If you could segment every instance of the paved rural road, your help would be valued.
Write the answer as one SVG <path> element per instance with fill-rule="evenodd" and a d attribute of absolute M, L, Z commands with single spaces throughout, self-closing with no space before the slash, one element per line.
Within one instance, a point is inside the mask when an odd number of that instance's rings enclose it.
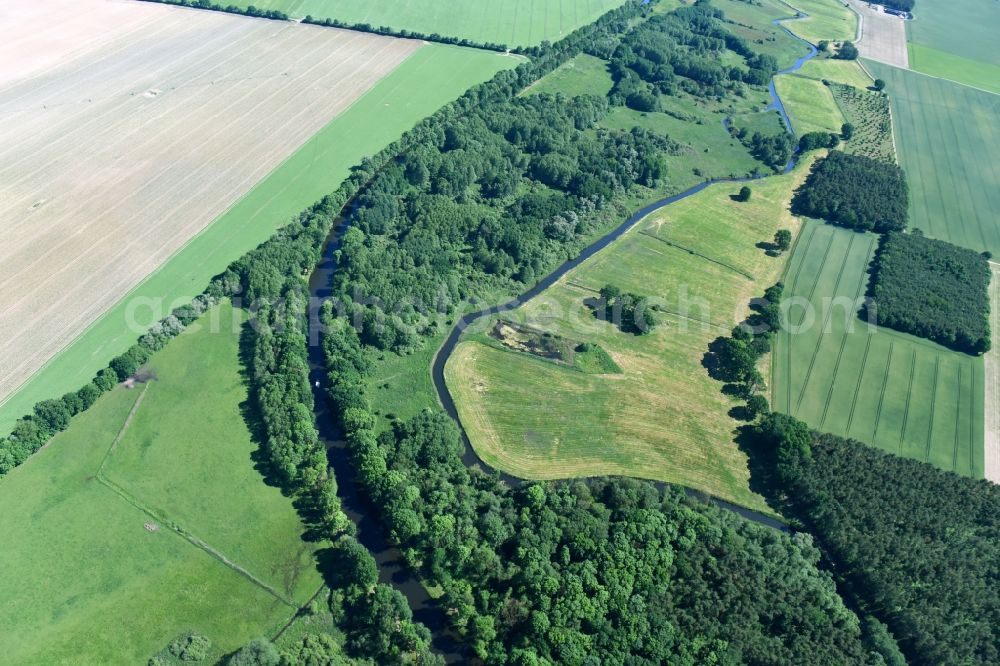
<path fill-rule="evenodd" d="M 884 13 L 878 7 L 870 9 L 867 2 L 856 0 L 849 0 L 850 5 L 860 16 L 859 28 L 861 36 L 856 44 L 862 56 L 873 60 L 906 69 L 909 69 L 906 30 L 906 20 Z"/>
<path fill-rule="evenodd" d="M 992 277 L 990 288 L 990 323 L 992 334 L 992 348 L 984 357 L 985 374 L 984 473 L 984 477 L 994 483 L 1000 484 L 1000 403 L 1000 342 L 1000 263 L 990 262 Z"/>

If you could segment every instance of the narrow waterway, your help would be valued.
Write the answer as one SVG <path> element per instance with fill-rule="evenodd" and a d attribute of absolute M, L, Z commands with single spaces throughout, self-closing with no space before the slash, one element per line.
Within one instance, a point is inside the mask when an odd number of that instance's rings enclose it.
<path fill-rule="evenodd" d="M 433 637 L 433 648 L 449 663 L 462 663 L 471 659 L 467 647 L 451 632 L 445 611 L 430 595 L 405 563 L 400 552 L 391 543 L 378 518 L 378 512 L 366 498 L 348 456 L 346 446 L 329 411 L 324 388 L 326 382 L 322 349 L 319 343 L 320 327 L 318 304 L 331 297 L 333 273 L 336 267 L 335 256 L 341 234 L 349 221 L 335 225 L 323 250 L 321 259 L 310 277 L 309 287 L 314 309 L 309 318 L 309 343 L 310 381 L 313 387 L 317 427 L 338 483 L 338 494 L 345 512 L 357 528 L 357 538 L 374 556 L 379 567 L 380 581 L 394 586 L 407 598 L 415 619 L 429 628 Z M 721 182 L 740 183 L 753 178 L 705 181 L 687 190 L 652 203 L 638 211 L 614 229 L 582 251 L 578 257 L 566 262 L 525 293 L 501 305 L 465 315 L 459 319 L 434 358 L 431 374 L 441 405 L 459 426 L 465 443 L 464 464 L 490 469 L 474 451 L 461 424 L 451 395 L 444 380 L 444 368 L 463 331 L 478 319 L 514 309 L 535 297 L 570 271 L 620 237 L 639 221 L 651 213 L 696 194 L 712 184 Z M 755 522 L 787 532 L 787 526 L 770 516 L 714 498 L 707 498 L 700 492 L 686 490 L 692 497 L 704 499 Z M 777 109 L 791 132 L 791 125 L 771 80 L 770 89 L 773 109 Z M 811 51 L 782 73 L 794 72 L 817 53 L 810 44 Z M 512 486 L 523 481 L 509 475 L 500 474 Z M 787 174 L 795 165 L 794 155 L 784 170 Z"/>

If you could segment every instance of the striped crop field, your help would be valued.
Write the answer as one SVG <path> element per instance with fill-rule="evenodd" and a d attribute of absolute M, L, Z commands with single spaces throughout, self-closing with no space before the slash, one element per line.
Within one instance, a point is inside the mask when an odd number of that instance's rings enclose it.
<path fill-rule="evenodd" d="M 868 266 L 877 246 L 877 237 L 810 221 L 804 226 L 789 263 L 785 277 L 787 317 L 786 326 L 776 340 L 772 369 L 772 407 L 804 420 L 818 430 L 856 439 L 896 454 L 928 462 L 940 468 L 975 477 L 983 476 L 983 359 L 955 352 L 918 338 L 868 324 L 856 314 L 867 290 Z"/>
<path fill-rule="evenodd" d="M 996 157 L 1000 152 L 1000 96 L 915 72 L 866 61 L 866 66 L 873 75 L 886 81 L 900 166 L 905 170 L 910 190 L 910 227 L 921 229 L 926 235 L 979 251 L 989 251 L 1000 257 L 1000 219 L 996 213 L 1000 208 L 1000 169 Z"/>

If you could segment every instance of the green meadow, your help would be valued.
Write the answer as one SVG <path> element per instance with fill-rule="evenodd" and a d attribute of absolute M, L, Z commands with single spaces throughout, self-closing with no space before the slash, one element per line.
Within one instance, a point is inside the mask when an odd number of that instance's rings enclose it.
<path fill-rule="evenodd" d="M 1000 96 L 914 72 L 865 61 L 872 74 L 886 81 L 891 104 L 898 157 L 910 187 L 910 226 L 921 229 L 925 234 L 979 251 L 988 251 L 1000 256 L 1000 220 L 996 213 L 1000 208 L 1000 166 L 996 163 L 1000 150 Z"/>
<path fill-rule="evenodd" d="M 805 18 L 785 23 L 785 26 L 804 39 L 814 44 L 822 40 L 835 41 L 853 41 L 857 38 L 858 16 L 840 0 L 790 0 L 788 4 L 809 16 Z"/>
<path fill-rule="evenodd" d="M 813 58 L 805 63 L 796 74 L 802 76 L 819 80 L 828 80 L 863 89 L 872 85 L 873 79 L 866 73 L 857 60 L 840 60 L 829 58 Z"/>
<path fill-rule="evenodd" d="M 781 27 L 772 24 L 772 20 L 790 18 L 796 16 L 791 7 L 780 0 L 758 0 L 752 3 L 741 0 L 712 0 L 713 4 L 724 12 L 727 19 L 731 21 L 727 29 L 746 40 L 754 50 L 774 56 L 782 69 L 792 66 L 797 58 L 808 54 L 808 47 L 799 40 L 792 37 Z M 794 32 L 797 20 L 783 24 Z"/>
<path fill-rule="evenodd" d="M 772 356 L 772 407 L 801 419 L 820 431 L 848 437 L 967 476 L 983 476 L 983 359 L 968 356 L 915 337 L 867 324 L 857 314 L 867 289 L 867 270 L 877 245 L 877 237 L 810 221 L 797 240 L 785 277 L 786 329 L 778 336 Z"/>
<path fill-rule="evenodd" d="M 3 534 L 0 622 L 4 627 L 4 661 L 8 663 L 143 663 L 178 635 L 192 630 L 210 637 L 216 659 L 259 635 L 270 635 L 293 616 L 322 584 L 312 556 L 313 546 L 302 540 L 302 526 L 289 498 L 265 484 L 252 459 L 256 446 L 240 412 L 247 397 L 240 371 L 238 325 L 242 317 L 227 305 L 214 309 L 147 363 L 156 379 L 132 389 L 120 387 L 108 393 L 46 447 L 0 481 L 0 530 Z"/>
<path fill-rule="evenodd" d="M 792 74 L 778 76 L 774 78 L 775 87 L 788 115 L 796 136 L 819 131 L 839 134 L 845 120 L 837 105 L 829 88 L 820 81 Z"/>
<path fill-rule="evenodd" d="M 110 360 L 133 344 L 139 333 L 125 325 L 133 304 L 148 302 L 163 305 L 155 309 L 162 317 L 200 292 L 213 276 L 223 271 L 228 264 L 269 237 L 279 227 L 302 210 L 337 188 L 351 167 L 367 155 L 374 154 L 422 119 L 462 94 L 468 88 L 493 76 L 498 71 L 518 65 L 520 59 L 482 51 L 433 44 L 424 46 L 313 137 L 212 224 L 178 251 L 171 259 L 137 286 L 126 298 L 100 318 L 16 392 L 0 404 L 0 431 L 9 431 L 16 419 L 29 412 L 35 403 L 79 388 Z M 144 325 L 152 324 L 156 317 L 147 317 L 150 308 L 137 309 Z"/>
<path fill-rule="evenodd" d="M 767 510 L 763 500 L 749 490 L 747 460 L 732 438 L 739 423 L 728 413 L 737 404 L 707 373 L 701 361 L 712 340 L 727 333 L 746 314 L 750 299 L 778 280 L 787 258 L 770 256 L 757 244 L 771 240 L 779 228 L 795 230 L 799 223 L 787 210 L 793 189 L 801 183 L 810 166 L 804 163 L 791 173 L 754 182 L 752 200 L 740 204 L 731 198 L 739 186 L 721 183 L 650 215 L 606 248 L 567 274 L 541 295 L 502 317 L 580 343 L 597 343 L 623 372 L 595 375 L 527 353 L 484 343 L 480 336 L 492 326 L 484 321 L 460 343 L 446 365 L 446 379 L 462 422 L 478 454 L 490 465 L 523 478 L 547 479 L 616 474 L 678 483 L 750 507 Z M 584 302 L 607 283 L 659 301 L 659 327 L 639 337 L 597 319 Z"/>
<path fill-rule="evenodd" d="M 486 2 L 479 0 L 377 0 L 237 0 L 236 4 L 245 7 L 251 4 L 262 9 L 277 9 L 295 17 L 335 18 L 348 23 L 360 23 L 455 37 L 481 42 L 503 43 L 511 47 L 539 45 L 543 40 L 556 41 L 577 28 L 592 22 L 605 13 L 623 4 L 625 0 L 508 0 L 501 2 Z"/>
<path fill-rule="evenodd" d="M 939 50 L 912 41 L 908 46 L 910 68 L 926 74 L 947 79 L 995 93 L 1000 94 L 1000 65 L 974 60 Z"/>
<path fill-rule="evenodd" d="M 561 93 L 569 97 L 588 95 L 603 97 L 610 92 L 614 84 L 607 61 L 587 54 L 580 54 L 562 65 L 525 90 L 522 94 Z"/>
<path fill-rule="evenodd" d="M 968 59 L 1000 66 L 1000 52 L 997 48 L 997 32 L 1000 25 L 1000 3 L 980 0 L 919 0 L 914 9 L 914 20 L 907 22 L 909 41 L 946 53 L 953 54 Z"/>

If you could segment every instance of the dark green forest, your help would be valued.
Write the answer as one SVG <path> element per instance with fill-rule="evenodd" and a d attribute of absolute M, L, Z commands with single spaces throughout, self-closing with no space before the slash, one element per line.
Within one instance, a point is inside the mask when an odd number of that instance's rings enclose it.
<path fill-rule="evenodd" d="M 856 230 L 884 233 L 906 229 L 908 215 L 908 188 L 903 172 L 899 167 L 863 156 L 835 151 L 816 163 L 806 181 L 795 194 L 792 203 L 792 211 L 796 214 L 821 219 Z"/>
<path fill-rule="evenodd" d="M 948 347 L 971 354 L 982 354 L 991 347 L 989 289 L 991 273 L 987 259 L 979 253 L 944 241 L 927 238 L 917 232 L 908 234 L 892 233 L 883 237 L 872 265 L 873 269 L 869 290 L 868 319 L 878 324 L 933 340 Z"/>
<path fill-rule="evenodd" d="M 1000 663 L 1000 524 L 1000 487 L 983 480 L 975 480 L 938 469 L 929 464 L 896 456 L 854 441 L 808 431 L 807 426 L 774 428 L 776 421 L 795 421 L 783 416 L 757 427 L 758 446 L 781 457 L 776 488 L 789 513 L 800 518 L 833 562 L 836 575 L 862 606 L 887 624 L 912 664 L 957 664 L 984 665 Z"/>

